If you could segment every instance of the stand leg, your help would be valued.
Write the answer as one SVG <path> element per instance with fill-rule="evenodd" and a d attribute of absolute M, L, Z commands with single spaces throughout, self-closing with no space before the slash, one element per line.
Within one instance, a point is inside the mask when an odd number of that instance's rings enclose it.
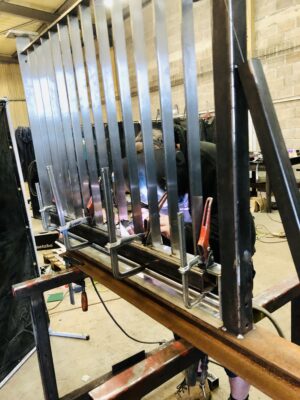
<path fill-rule="evenodd" d="M 31 295 L 31 312 L 35 339 L 37 351 L 40 372 L 41 376 L 44 395 L 46 400 L 59 400 L 55 373 L 48 330 L 48 322 L 44 299 L 42 293 Z"/>
<path fill-rule="evenodd" d="M 50 327 L 49 329 L 49 335 L 51 336 L 68 338 L 84 340 L 89 340 L 90 338 L 90 336 L 85 334 L 81 334 L 66 332 L 61 332 L 53 331 Z"/>
<path fill-rule="evenodd" d="M 296 344 L 300 346 L 300 297 L 295 297 L 291 302 L 291 341 Z"/>

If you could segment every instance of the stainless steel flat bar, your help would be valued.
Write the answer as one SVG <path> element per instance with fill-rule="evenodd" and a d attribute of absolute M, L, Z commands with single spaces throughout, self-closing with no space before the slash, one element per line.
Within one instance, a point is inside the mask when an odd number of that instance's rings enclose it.
<path fill-rule="evenodd" d="M 86 64 L 89 82 L 89 87 L 94 120 L 94 124 L 100 170 L 109 166 L 108 159 L 106 141 L 103 121 L 102 108 L 99 78 L 96 55 L 91 12 L 91 8 L 80 4 L 79 9 L 81 23 L 81 27 L 84 45 Z"/>
<path fill-rule="evenodd" d="M 33 82 L 30 65 L 27 54 L 22 54 L 21 51 L 29 42 L 29 38 L 19 37 L 17 39 L 17 47 L 19 63 L 22 75 L 23 82 L 28 113 L 36 159 L 38 170 L 38 174 L 42 197 L 44 206 L 48 206 L 51 205 L 51 199 L 52 199 L 49 179 L 48 179 L 46 167 L 49 163 L 49 155 L 46 151 L 47 149 L 39 139 L 42 132 L 39 121 L 39 117 L 36 111 L 37 107 L 34 93 Z"/>
<path fill-rule="evenodd" d="M 122 161 L 120 143 L 119 130 L 117 120 L 116 102 L 110 50 L 105 6 L 103 0 L 92 0 L 94 11 L 97 36 L 97 40 L 99 48 L 99 55 L 103 80 L 103 84 L 109 133 L 110 145 L 115 186 L 116 199 L 120 220 L 128 220 L 128 214 L 125 191 L 125 181 L 122 166 Z"/>
<path fill-rule="evenodd" d="M 115 53 L 118 79 L 119 86 L 120 100 L 122 109 L 124 133 L 125 133 L 126 155 L 128 162 L 128 172 L 131 198 L 133 221 L 135 233 L 140 233 L 144 231 L 141 209 L 141 204 L 139 184 L 138 166 L 137 157 L 135 146 L 135 133 L 133 121 L 131 96 L 128 63 L 126 51 L 126 47 L 124 26 L 122 4 L 120 0 L 113 1 L 112 12 L 112 18 L 113 36 Z"/>
<path fill-rule="evenodd" d="M 57 141 L 59 134 L 57 131 L 57 121 L 55 121 L 54 116 L 53 103 L 54 99 L 51 99 L 49 87 L 48 74 L 48 55 L 45 57 L 44 46 L 40 45 L 34 45 L 34 55 L 39 62 L 36 62 L 41 91 L 41 96 L 43 104 L 45 122 L 47 127 L 49 141 L 52 158 L 52 166 L 61 200 L 63 212 L 67 214 L 68 209 L 66 196 L 67 184 L 64 178 L 63 165 L 59 156 L 60 149 Z"/>
<path fill-rule="evenodd" d="M 156 170 L 156 164 L 154 154 L 152 128 L 151 103 L 150 99 L 148 71 L 145 50 L 145 40 L 143 14 L 141 0 L 130 0 L 129 4 L 130 8 L 132 36 L 133 36 L 134 54 L 136 71 L 138 95 L 144 151 L 145 167 L 145 172 L 147 183 L 147 189 L 150 226 L 152 245 L 161 245 L 161 237 L 159 219 Z"/>
<path fill-rule="evenodd" d="M 61 49 L 63 63 L 68 95 L 70 112 L 73 131 L 73 136 L 75 145 L 76 153 L 77 165 L 80 179 L 83 204 L 83 208 L 85 209 L 90 199 L 89 179 L 87 169 L 84 145 L 83 144 L 83 139 L 77 95 L 74 72 L 68 29 L 67 25 L 58 25 L 59 38 Z"/>
<path fill-rule="evenodd" d="M 194 27 L 193 8 L 193 0 L 182 0 L 182 51 L 183 59 L 184 81 L 185 97 L 187 124 L 187 144 L 189 172 L 189 188 L 193 229 L 194 252 L 196 253 L 196 246 L 200 230 L 201 219 L 203 203 L 201 167 L 200 146 L 200 138 L 198 108 L 198 98 L 197 89 L 198 85 L 197 78 L 197 69 L 195 49 Z"/>
<path fill-rule="evenodd" d="M 38 140 L 40 145 L 44 152 L 44 159 L 46 163 L 45 168 L 49 165 L 53 165 L 52 150 L 49 138 L 49 134 L 46 121 L 45 112 L 44 106 L 42 98 L 42 94 L 39 77 L 38 71 L 38 67 L 39 61 L 37 58 L 35 51 L 28 51 L 28 61 L 30 65 L 31 73 L 33 82 L 33 86 L 36 106 L 35 111 L 38 117 L 39 121 L 39 131 Z M 52 203 L 52 195 L 51 193 L 50 204 Z"/>
<path fill-rule="evenodd" d="M 57 32 L 49 32 L 49 40 L 50 48 L 49 55 L 52 59 L 57 86 L 59 105 L 62 121 L 63 130 L 66 149 L 66 153 L 68 161 L 68 173 L 71 184 L 73 203 L 75 215 L 75 218 L 82 217 L 82 208 L 83 210 L 80 185 L 77 167 L 76 152 L 74 144 L 72 126 L 69 104 L 66 85 L 61 52 L 58 34 Z"/>
<path fill-rule="evenodd" d="M 177 219 L 178 207 L 178 197 L 175 148 L 174 129 L 172 109 L 172 100 L 171 89 L 170 72 L 168 54 L 168 38 L 166 26 L 166 22 L 165 1 L 161 0 L 154 0 L 154 10 L 156 49 L 157 57 L 159 82 L 160 102 L 162 123 L 164 146 L 165 163 L 168 198 L 168 210 L 171 232 L 171 241 L 172 251 L 178 254 L 179 246 L 179 239 Z"/>
<path fill-rule="evenodd" d="M 84 61 L 83 52 L 81 44 L 81 38 L 78 17 L 69 15 L 68 18 L 68 24 L 75 72 L 78 95 L 85 141 L 85 145 L 87 154 L 87 162 L 90 180 L 90 185 L 92 194 L 94 211 L 94 218 L 96 223 L 102 223 L 103 220 L 102 215 L 102 205 L 100 192 L 99 177 L 96 160 L 96 150 L 92 127 L 91 120 L 91 110 L 89 102 L 87 84 Z"/>
<path fill-rule="evenodd" d="M 62 196 L 66 198 L 67 213 L 71 218 L 75 217 L 71 184 L 68 171 L 69 170 L 68 159 L 66 155 L 66 146 L 59 104 L 57 86 L 54 70 L 50 43 L 49 39 L 41 39 L 42 44 L 39 49 L 41 57 L 41 70 L 46 72 L 48 83 L 48 91 L 51 103 L 52 117 L 55 134 L 56 138 L 58 166 L 61 172 L 62 184 L 61 192 Z"/>

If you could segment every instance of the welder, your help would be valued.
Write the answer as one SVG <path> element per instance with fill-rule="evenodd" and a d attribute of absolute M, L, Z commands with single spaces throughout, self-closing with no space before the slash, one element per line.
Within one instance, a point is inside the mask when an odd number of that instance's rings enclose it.
<path fill-rule="evenodd" d="M 210 247 L 213 253 L 215 262 L 220 263 L 219 233 L 218 226 L 217 182 L 216 162 L 217 152 L 215 144 L 206 142 L 200 142 L 201 154 L 202 185 L 203 195 L 203 205 L 207 199 L 212 196 L 213 200 L 211 211 L 210 241 Z M 207 383 L 204 388 L 197 385 L 197 379 L 201 373 L 201 361 L 190 367 L 186 372 L 184 381 L 177 386 L 177 393 L 181 399 L 201 399 L 205 400 L 210 399 L 210 392 Z M 188 176 L 186 146 L 183 135 L 178 136 L 179 132 L 175 130 L 176 151 L 182 153 L 180 159 L 180 166 L 177 165 L 178 195 L 183 209 L 189 204 L 188 199 L 189 188 L 188 187 Z M 250 385 L 241 378 L 237 376 L 230 371 L 226 370 L 229 380 L 231 393 L 228 400 L 248 400 Z M 188 221 L 190 217 L 186 217 L 185 229 L 186 235 L 186 247 L 188 253 L 194 254 L 193 243 L 192 224 Z M 168 214 L 165 212 L 160 214 L 160 219 L 161 233 L 166 241 L 170 238 L 170 228 Z M 155 130 L 156 146 L 156 160 L 160 160 L 160 165 L 158 169 L 161 175 L 163 168 L 163 140 L 157 140 L 158 132 Z M 255 251 L 255 228 L 253 219 L 250 215 L 251 226 L 252 248 L 252 255 Z M 136 146 L 138 152 L 143 152 L 143 146 L 139 140 Z M 157 143 L 161 143 L 161 148 L 159 149 Z M 182 161 L 182 156 L 185 160 L 184 164 Z M 204 354 L 203 359 L 206 359 Z"/>

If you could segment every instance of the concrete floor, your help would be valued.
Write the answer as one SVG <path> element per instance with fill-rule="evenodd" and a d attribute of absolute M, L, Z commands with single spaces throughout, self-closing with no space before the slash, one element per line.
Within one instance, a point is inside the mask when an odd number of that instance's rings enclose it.
<path fill-rule="evenodd" d="M 59 305 L 55 303 L 48 303 L 52 329 L 60 331 L 81 332 L 87 333 L 91 336 L 89 341 L 59 338 L 51 338 L 57 381 L 60 395 L 64 395 L 74 389 L 84 385 L 86 380 L 93 380 L 110 370 L 111 365 L 143 349 L 147 351 L 157 346 L 139 344 L 128 339 L 113 323 L 100 304 L 90 283 L 88 281 L 89 312 L 83 313 L 80 308 L 80 298 L 76 293 L 76 305 L 72 306 L 67 295 Z M 296 275 L 287 243 L 281 239 L 271 239 L 263 238 L 260 240 L 272 240 L 280 243 L 267 244 L 257 240 L 254 262 L 257 273 L 255 280 L 254 295 L 288 277 Z M 152 341 L 172 338 L 172 333 L 106 288 L 98 283 L 98 288 L 112 313 L 120 323 L 130 334 L 142 340 Z M 43 395 L 36 354 L 34 354 L 21 368 L 0 391 L 0 400 L 18 399 L 27 400 L 43 400 Z M 260 236 L 269 229 L 273 233 L 283 231 L 278 213 L 274 212 L 270 215 L 262 213 L 255 215 L 255 221 Z M 176 399 L 175 393 L 176 385 L 181 382 L 183 375 L 179 375 L 144 398 L 148 400 L 157 400 Z M 220 378 L 220 387 L 213 392 L 213 399 L 227 400 L 229 392 L 228 380 L 222 368 L 210 364 L 210 370 Z M 274 314 L 288 338 L 290 338 L 290 307 L 288 304 Z M 251 388 L 250 396 L 251 400 L 264 400 L 270 398 L 254 388 Z M 267 320 L 259 322 L 266 328 L 274 332 L 274 329 Z M 53 291 L 67 291 L 65 287 Z"/>

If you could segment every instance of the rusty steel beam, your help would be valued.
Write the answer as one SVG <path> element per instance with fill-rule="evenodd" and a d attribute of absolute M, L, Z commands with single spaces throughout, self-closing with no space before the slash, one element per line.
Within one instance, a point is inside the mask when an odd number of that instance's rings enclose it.
<path fill-rule="evenodd" d="M 292 400 L 298 400 L 300 396 L 300 348 L 296 345 L 285 340 L 259 327 L 247 334 L 242 340 L 231 334 L 222 330 L 220 322 L 197 309 L 188 312 L 182 305 L 180 299 L 176 300 L 176 296 L 165 291 L 160 288 L 155 290 L 141 275 L 122 281 L 113 279 L 109 266 L 109 257 L 101 254 L 92 249 L 71 252 L 82 264 L 78 267 L 85 273 L 91 276 L 151 317 L 163 325 L 175 332 L 194 346 L 208 354 L 225 366 L 274 399 L 288 398 Z"/>
<path fill-rule="evenodd" d="M 57 273 L 54 275 L 45 275 L 13 285 L 13 295 L 18 298 L 29 297 L 36 293 L 40 293 L 63 285 L 72 282 L 77 282 L 82 280 L 86 277 L 84 273 L 76 267 L 72 267 L 62 272 Z"/>
<path fill-rule="evenodd" d="M 141 398 L 195 362 L 199 360 L 201 356 L 201 352 L 182 339 L 177 341 L 173 341 L 169 343 L 164 347 L 157 350 L 152 354 L 146 357 L 146 359 L 123 371 L 105 382 L 98 387 L 89 392 L 89 394 L 93 400 L 110 399 L 116 399 L 129 400 Z"/>
<path fill-rule="evenodd" d="M 262 307 L 263 307 L 272 313 L 294 299 L 300 296 L 300 283 L 297 277 L 289 278 L 275 285 L 258 295 L 253 299 L 253 303 Z"/>

